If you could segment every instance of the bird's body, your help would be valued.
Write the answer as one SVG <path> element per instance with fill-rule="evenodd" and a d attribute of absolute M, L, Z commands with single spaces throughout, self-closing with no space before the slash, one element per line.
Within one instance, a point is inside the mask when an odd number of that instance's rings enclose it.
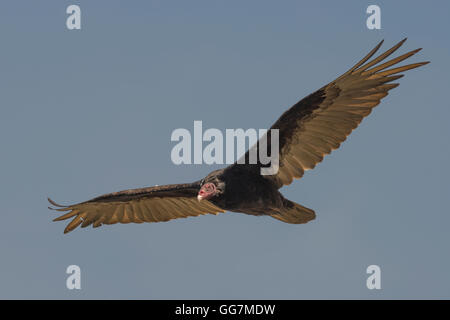
<path fill-rule="evenodd" d="M 193 183 L 170 185 L 128 190 L 104 195 L 85 202 L 68 206 L 61 206 L 49 199 L 58 211 L 69 211 L 54 220 L 73 219 L 66 227 L 65 232 L 71 231 L 80 225 L 84 227 L 91 225 L 98 227 L 104 224 L 154 222 L 171 220 L 176 218 L 228 211 L 239 212 L 258 216 L 267 215 L 284 222 L 296 224 L 305 223 L 315 218 L 314 211 L 284 198 L 279 189 L 284 185 L 290 184 L 294 178 L 301 178 L 305 171 L 313 168 L 328 154 L 339 146 L 390 90 L 399 85 L 393 81 L 403 77 L 399 73 L 424 65 L 429 62 L 415 63 L 399 67 L 389 68 L 417 53 L 420 49 L 414 50 L 386 62 L 381 63 L 404 43 L 405 39 L 379 56 L 369 61 L 382 44 L 380 43 L 360 61 L 343 75 L 301 100 L 281 115 L 271 128 L 279 131 L 279 168 L 277 173 L 270 175 L 262 175 L 260 169 L 266 166 L 258 160 L 254 165 L 247 161 L 243 164 L 235 163 L 223 169 L 212 172 L 203 179 Z M 269 151 L 271 146 L 269 129 L 267 140 Z M 248 161 L 249 152 L 245 156 Z"/>
<path fill-rule="evenodd" d="M 274 183 L 263 176 L 245 167 L 245 165 L 240 165 L 231 167 L 213 172 L 204 179 L 205 182 L 218 181 L 224 182 L 225 188 L 224 192 L 216 197 L 211 198 L 210 201 L 217 206 L 227 211 L 240 212 L 255 215 L 261 215 L 275 213 L 283 207 L 283 197 Z M 249 183 L 241 183 L 246 180 Z M 244 197 L 241 195 L 247 195 Z"/>

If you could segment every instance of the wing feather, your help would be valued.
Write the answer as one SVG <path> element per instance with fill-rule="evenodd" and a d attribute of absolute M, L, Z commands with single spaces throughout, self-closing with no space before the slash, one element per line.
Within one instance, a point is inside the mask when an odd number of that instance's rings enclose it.
<path fill-rule="evenodd" d="M 73 218 L 64 230 L 64 233 L 70 232 L 79 226 L 84 227 L 91 225 L 95 228 L 99 227 L 104 224 L 127 223 L 135 223 L 168 221 L 173 219 L 206 214 L 215 214 L 225 211 L 206 200 L 199 202 L 196 198 L 200 186 L 200 182 L 191 184 L 171 185 L 139 189 L 128 190 L 104 195 L 85 202 L 68 206 L 62 206 L 49 199 L 50 203 L 57 208 L 53 209 L 60 212 L 65 211 L 69 211 L 54 219 L 54 221 L 59 221 Z"/>
<path fill-rule="evenodd" d="M 392 67 L 409 58 L 422 49 L 416 49 L 387 61 L 384 60 L 394 53 L 407 40 L 404 39 L 391 48 L 374 59 L 370 60 L 381 46 L 381 42 L 361 60 L 349 70 L 335 80 L 300 101 L 284 113 L 270 129 L 279 129 L 280 142 L 279 146 L 280 154 L 278 173 L 272 176 L 264 176 L 273 181 L 279 187 L 291 183 L 294 178 L 300 178 L 306 170 L 314 168 L 321 161 L 325 155 L 338 148 L 347 137 L 361 122 L 363 118 L 369 115 L 372 111 L 388 93 L 392 89 L 400 84 L 391 82 L 404 76 L 399 73 L 425 65 L 430 62 L 413 63 L 398 67 Z"/>

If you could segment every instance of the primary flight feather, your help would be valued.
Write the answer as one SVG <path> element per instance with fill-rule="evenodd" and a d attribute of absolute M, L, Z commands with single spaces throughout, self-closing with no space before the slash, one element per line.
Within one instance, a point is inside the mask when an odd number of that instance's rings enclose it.
<path fill-rule="evenodd" d="M 393 67 L 422 49 L 414 50 L 384 62 L 393 53 L 404 43 L 405 39 L 377 57 L 370 60 L 382 45 L 382 41 L 360 61 L 343 75 L 301 100 L 281 115 L 270 129 L 279 129 L 279 171 L 273 175 L 260 175 L 260 169 L 264 166 L 258 160 L 256 164 L 240 164 L 236 163 L 220 170 L 213 171 L 203 179 L 193 183 L 169 185 L 127 190 L 103 195 L 81 203 L 67 206 L 62 206 L 48 199 L 56 211 L 66 212 L 53 221 L 72 219 L 63 232 L 70 232 L 79 226 L 86 227 L 92 224 L 94 228 L 105 224 L 155 222 L 166 221 L 177 218 L 230 211 L 238 212 L 254 215 L 267 215 L 287 223 L 305 223 L 315 218 L 314 211 L 284 198 L 278 189 L 291 183 L 293 179 L 302 177 L 305 171 L 313 168 L 322 161 L 324 156 L 340 146 L 345 139 L 387 94 L 400 84 L 391 82 L 403 77 L 402 72 L 421 66 L 430 62 L 420 62 L 397 67 Z M 270 151 L 270 133 L 269 129 L 267 140 Z M 249 152 L 245 156 L 248 161 Z"/>

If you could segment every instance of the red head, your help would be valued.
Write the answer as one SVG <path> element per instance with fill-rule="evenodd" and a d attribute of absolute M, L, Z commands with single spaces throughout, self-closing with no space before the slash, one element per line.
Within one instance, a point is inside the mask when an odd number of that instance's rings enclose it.
<path fill-rule="evenodd" d="M 217 191 L 216 186 L 212 183 L 207 183 L 203 185 L 198 193 L 197 199 L 200 201 L 204 199 L 208 200 L 210 198 L 215 195 Z"/>

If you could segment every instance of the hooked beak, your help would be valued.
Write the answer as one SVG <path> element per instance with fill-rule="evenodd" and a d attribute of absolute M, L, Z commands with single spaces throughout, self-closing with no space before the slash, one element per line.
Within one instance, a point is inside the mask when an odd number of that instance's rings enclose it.
<path fill-rule="evenodd" d="M 205 199 L 209 199 L 210 198 L 216 194 L 216 188 L 214 184 L 212 183 L 208 183 L 204 185 L 203 185 L 201 189 L 199 191 L 197 197 L 198 201 L 201 201 Z"/>

